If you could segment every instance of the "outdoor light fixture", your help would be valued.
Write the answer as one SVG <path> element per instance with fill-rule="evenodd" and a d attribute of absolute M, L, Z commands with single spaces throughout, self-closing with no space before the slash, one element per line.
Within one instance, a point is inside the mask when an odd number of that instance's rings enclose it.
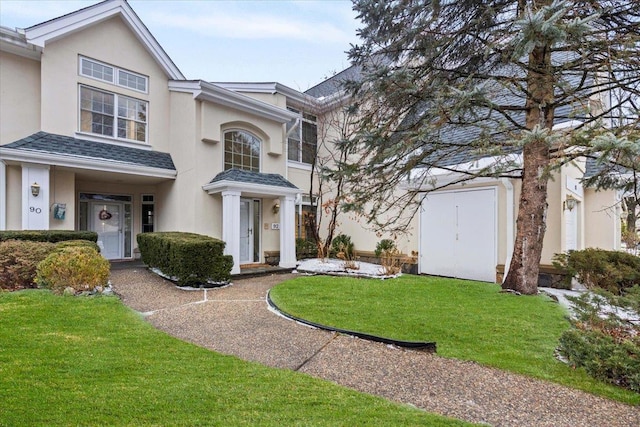
<path fill-rule="evenodd" d="M 279 202 L 276 202 L 273 207 L 272 210 L 274 214 L 278 214 L 280 207 L 280 206 Z"/>
<path fill-rule="evenodd" d="M 573 196 L 569 194 L 569 196 L 568 194 L 564 203 L 564 209 L 567 210 L 571 211 L 576 207 L 577 201 Z"/>
<path fill-rule="evenodd" d="M 30 186 L 31 190 L 31 194 L 35 197 L 39 197 L 38 196 L 40 193 L 40 185 L 36 182 L 35 182 Z"/>

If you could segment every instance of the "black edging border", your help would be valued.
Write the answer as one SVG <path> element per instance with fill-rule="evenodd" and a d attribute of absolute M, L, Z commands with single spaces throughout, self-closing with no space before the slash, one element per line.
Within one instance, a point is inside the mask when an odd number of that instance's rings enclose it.
<path fill-rule="evenodd" d="M 294 321 L 320 329 L 352 336 L 371 341 L 394 345 L 403 348 L 427 352 L 432 353 L 436 353 L 437 346 L 435 342 L 406 341 L 396 340 L 355 331 L 331 327 L 306 320 L 289 314 L 281 310 L 270 298 L 270 289 L 267 293 L 266 299 L 269 306 L 283 316 Z"/>

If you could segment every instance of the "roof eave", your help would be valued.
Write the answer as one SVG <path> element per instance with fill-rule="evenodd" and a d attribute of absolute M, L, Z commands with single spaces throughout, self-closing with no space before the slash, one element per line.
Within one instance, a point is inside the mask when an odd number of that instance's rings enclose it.
<path fill-rule="evenodd" d="M 0 160 L 22 162 L 34 164 L 41 164 L 92 170 L 104 172 L 120 173 L 134 175 L 147 176 L 156 178 L 175 179 L 177 175 L 177 171 L 172 169 L 167 169 L 121 162 L 104 160 L 88 157 L 64 155 L 36 150 L 7 148 L 3 147 L 0 151 Z"/>
<path fill-rule="evenodd" d="M 202 186 L 202 189 L 209 194 L 215 194 L 227 191 L 237 191 L 241 193 L 259 193 L 259 195 L 276 197 L 287 196 L 295 196 L 301 192 L 301 190 L 297 188 L 258 184 L 229 180 L 220 180 L 222 181 L 211 182 Z"/>
<path fill-rule="evenodd" d="M 68 34 L 82 29 L 88 26 L 101 22 L 119 14 L 159 64 L 169 78 L 177 80 L 185 80 L 184 76 L 126 1 L 122 0 L 105 1 L 46 22 L 24 29 L 27 42 L 44 49 L 46 43 L 63 37 Z"/>

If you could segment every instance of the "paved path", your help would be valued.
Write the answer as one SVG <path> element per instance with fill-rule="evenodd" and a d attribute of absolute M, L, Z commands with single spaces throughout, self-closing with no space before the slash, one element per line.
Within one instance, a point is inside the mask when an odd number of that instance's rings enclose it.
<path fill-rule="evenodd" d="M 313 329 L 283 318 L 269 311 L 265 300 L 268 289 L 278 283 L 295 276 L 281 275 L 239 280 L 229 287 L 204 291 L 183 291 L 143 269 L 112 271 L 112 282 L 116 291 L 127 305 L 147 315 L 147 320 L 160 329 L 179 338 L 225 354 L 275 367 L 295 370 L 355 389 L 419 407 L 431 412 L 469 421 L 497 426 L 635 426 L 640 426 L 640 408 L 632 407 L 554 384 L 468 362 L 447 359 L 417 351 L 396 349 L 389 346 Z"/>

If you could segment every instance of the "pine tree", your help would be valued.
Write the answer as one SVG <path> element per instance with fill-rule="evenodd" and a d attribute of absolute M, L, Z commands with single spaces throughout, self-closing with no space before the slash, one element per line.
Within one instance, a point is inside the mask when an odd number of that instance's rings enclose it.
<path fill-rule="evenodd" d="M 547 209 L 547 183 L 554 171 L 581 156 L 616 158 L 615 151 L 626 144 L 639 145 L 638 100 L 640 96 L 640 2 L 624 0 L 396 0 L 354 0 L 354 8 L 363 24 L 359 32 L 362 42 L 350 50 L 351 59 L 360 72 L 360 78 L 346 84 L 353 98 L 352 109 L 360 114 L 359 131 L 340 148 L 354 154 L 338 168 L 350 184 L 350 209 L 360 211 L 378 228 L 395 231 L 404 229 L 427 191 L 484 177 L 505 177 L 522 179 L 513 258 L 503 287 L 527 294 L 536 293 Z M 443 184 L 432 178 L 434 169 L 451 171 L 456 178 Z M 484 158 L 492 160 L 471 168 L 467 162 Z M 462 158 L 467 166 L 459 167 Z"/>

